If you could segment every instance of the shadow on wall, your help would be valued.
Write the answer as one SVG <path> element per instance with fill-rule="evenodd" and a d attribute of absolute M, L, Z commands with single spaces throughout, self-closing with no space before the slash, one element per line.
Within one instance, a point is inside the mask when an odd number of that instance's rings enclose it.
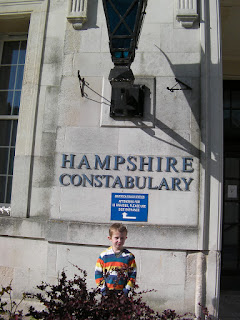
<path fill-rule="evenodd" d="M 211 150 L 202 151 L 199 147 L 194 146 L 191 142 L 187 140 L 183 137 L 173 128 L 167 125 L 159 119 L 152 114 L 152 120 L 156 127 L 161 130 L 170 137 L 178 143 L 176 144 L 170 143 L 159 137 L 155 137 L 155 131 L 150 128 L 144 128 L 144 124 L 138 119 L 131 121 L 136 125 L 140 123 L 143 131 L 154 139 L 170 144 L 174 147 L 186 152 L 191 155 L 199 159 L 202 166 L 205 170 L 205 162 L 206 158 L 208 161 L 211 159 L 210 154 L 212 153 L 214 156 L 210 163 L 212 170 L 211 175 L 217 179 L 219 179 L 219 172 L 217 164 L 221 155 L 217 147 L 213 145 Z M 195 120 L 198 125 L 199 131 L 201 135 L 200 143 L 201 143 L 207 147 L 206 135 L 202 133 L 201 126 L 202 128 L 201 119 L 201 103 L 200 86 L 201 84 L 196 81 L 193 85 L 197 85 L 199 87 L 193 87 L 193 90 L 197 92 L 193 98 L 191 93 L 188 93 L 191 91 L 182 91 L 187 101 L 188 105 L 191 109 L 191 113 Z M 159 48 L 160 52 L 164 55 L 170 66 L 176 78 L 183 79 L 182 75 L 190 73 L 191 69 L 196 69 L 196 67 L 200 67 L 200 65 L 173 65 L 167 55 Z M 198 96 L 199 101 L 197 108 L 195 101 L 196 95 Z M 183 87 L 181 84 L 177 88 Z M 209 118 L 209 121 L 214 120 Z M 174 93 L 169 92 L 170 95 Z M 177 108 L 176 110 L 176 117 L 177 115 Z M 212 125 L 215 124 L 211 121 Z M 191 80 L 191 77 L 188 78 Z M 216 170 L 213 169 L 216 167 Z"/>
<path fill-rule="evenodd" d="M 96 23 L 97 23 L 97 14 L 98 0 L 89 0 L 88 3 L 88 9 L 87 20 L 85 24 L 83 25 L 82 30 L 92 29 L 97 28 L 99 28 Z"/>
<path fill-rule="evenodd" d="M 202 167 L 206 170 L 206 163 L 210 161 L 211 172 L 211 176 L 219 180 L 219 169 L 218 162 L 221 156 L 220 152 L 215 145 L 211 144 L 212 149 L 208 150 L 209 141 L 205 141 L 206 135 L 203 131 L 203 123 L 201 123 L 201 114 L 203 110 L 201 110 L 201 76 L 200 63 L 198 64 L 173 64 L 165 52 L 155 45 L 159 50 L 159 54 L 164 56 L 172 71 L 175 77 L 176 78 L 181 80 L 189 86 L 188 79 L 190 80 L 193 91 L 182 91 L 191 110 L 191 114 L 198 126 L 201 137 L 199 144 L 205 145 L 205 151 L 200 150 L 200 147 L 193 144 L 180 135 L 176 129 L 166 124 L 156 117 L 155 113 L 151 115 L 152 119 L 151 120 L 157 128 L 161 130 L 173 140 L 176 141 L 176 144 L 166 141 L 160 137 L 155 137 L 155 131 L 148 127 L 144 127 L 144 123 L 142 123 L 140 119 L 131 119 L 132 123 L 139 127 L 139 123 L 144 132 L 153 138 L 171 145 L 199 159 Z M 96 24 L 97 17 L 98 3 L 99 0 L 88 1 L 88 20 L 84 26 L 84 29 L 95 28 L 99 28 Z M 210 9 L 206 7 L 205 15 L 199 14 L 206 17 L 206 21 L 201 21 L 205 27 L 205 35 L 206 39 L 210 39 L 210 30 L 209 15 Z M 206 54 L 210 57 L 211 49 L 209 46 L 206 53 L 202 50 L 201 55 L 202 59 L 202 63 L 204 63 L 204 57 Z M 209 65 L 209 68 L 218 70 L 220 66 L 216 65 Z M 192 73 L 200 75 L 196 80 L 196 76 L 191 77 Z M 174 86 L 176 82 L 172 83 L 169 83 L 169 87 Z M 214 125 L 213 120 L 209 118 L 208 121 Z M 197 24 L 193 27 L 197 29 Z M 211 91 L 214 92 L 214 86 Z M 176 110 L 176 117 L 177 115 L 177 108 Z M 172 94 L 169 90 L 169 94 Z M 196 104 L 196 99 L 198 100 Z"/>

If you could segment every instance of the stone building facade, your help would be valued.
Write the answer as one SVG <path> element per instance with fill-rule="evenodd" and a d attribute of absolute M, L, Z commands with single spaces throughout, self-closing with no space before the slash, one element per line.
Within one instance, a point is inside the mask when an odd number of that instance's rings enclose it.
<path fill-rule="evenodd" d="M 59 273 L 64 267 L 71 276 L 76 271 L 72 265 L 77 265 L 88 272 L 88 287 L 94 287 L 94 267 L 100 251 L 109 245 L 107 239 L 109 224 L 121 220 L 127 225 L 129 232 L 126 244 L 135 255 L 138 267 L 138 283 L 141 289 L 157 289 L 145 297 L 153 307 L 158 309 L 171 308 L 181 311 L 199 312 L 198 303 L 206 305 L 216 316 L 218 309 L 220 274 L 223 165 L 223 117 L 220 0 L 149 0 L 137 51 L 132 67 L 136 82 L 146 87 L 143 118 L 113 119 L 109 114 L 111 95 L 111 87 L 108 80 L 110 70 L 113 66 L 109 50 L 107 27 L 101 0 L 43 0 L 7 1 L 0 0 L 0 37 L 2 61 L 0 71 L 10 67 L 11 61 L 4 62 L 4 53 L 5 44 L 14 41 L 27 41 L 26 50 L 20 49 L 19 54 L 26 53 L 23 77 L 21 87 L 10 88 L 11 72 L 5 70 L 1 91 L 3 111 L 0 116 L 0 123 L 18 121 L 16 143 L 5 143 L 10 131 L 4 137 L 0 152 L 8 149 L 8 158 L 0 155 L 1 167 L 5 168 L 6 161 L 12 163 L 15 148 L 14 169 L 2 169 L 1 173 L 2 183 L 2 213 L 0 217 L 0 278 L 3 285 L 8 284 L 12 278 L 15 295 L 19 296 L 22 291 L 29 291 L 43 280 L 55 281 Z M 22 96 L 18 105 L 8 99 L 11 93 Z M 78 75 L 87 82 L 82 97 Z M 11 137 L 17 131 L 11 128 Z"/>

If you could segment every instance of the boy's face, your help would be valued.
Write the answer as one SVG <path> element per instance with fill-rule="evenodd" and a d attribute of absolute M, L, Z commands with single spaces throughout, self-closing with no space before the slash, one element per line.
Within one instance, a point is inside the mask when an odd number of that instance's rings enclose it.
<path fill-rule="evenodd" d="M 108 239 L 112 242 L 112 247 L 114 252 L 120 252 L 123 248 L 126 238 L 127 240 L 127 236 L 126 232 L 113 231 L 111 238 L 109 235 Z"/>

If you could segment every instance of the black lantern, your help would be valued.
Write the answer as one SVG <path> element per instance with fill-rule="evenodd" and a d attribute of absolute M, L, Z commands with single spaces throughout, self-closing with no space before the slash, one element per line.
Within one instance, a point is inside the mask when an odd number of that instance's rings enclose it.
<path fill-rule="evenodd" d="M 147 0 L 103 0 L 103 5 L 106 18 L 109 37 L 109 44 L 112 60 L 114 64 L 114 68 L 110 71 L 109 80 L 112 86 L 112 92 L 110 116 L 115 117 L 123 117 L 142 116 L 143 112 L 144 96 L 144 89 L 142 86 L 134 85 L 134 76 L 130 67 L 130 66 L 134 59 L 143 20 L 147 3 Z"/>

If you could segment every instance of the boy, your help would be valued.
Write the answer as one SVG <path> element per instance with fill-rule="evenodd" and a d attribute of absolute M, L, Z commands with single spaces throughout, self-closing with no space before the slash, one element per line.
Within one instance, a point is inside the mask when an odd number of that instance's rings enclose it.
<path fill-rule="evenodd" d="M 114 223 L 109 230 L 109 234 L 108 238 L 111 242 L 112 246 L 102 252 L 99 257 L 96 264 L 95 271 L 95 279 L 97 284 L 100 288 L 103 295 L 106 295 L 107 291 L 110 290 L 117 293 L 123 292 L 127 296 L 129 291 L 133 288 L 136 278 L 136 267 L 135 258 L 133 254 L 128 250 L 123 248 L 125 241 L 127 238 L 127 228 L 123 224 L 119 223 Z M 121 272 L 121 268 L 126 276 L 123 277 L 119 276 L 118 268 Z"/>

